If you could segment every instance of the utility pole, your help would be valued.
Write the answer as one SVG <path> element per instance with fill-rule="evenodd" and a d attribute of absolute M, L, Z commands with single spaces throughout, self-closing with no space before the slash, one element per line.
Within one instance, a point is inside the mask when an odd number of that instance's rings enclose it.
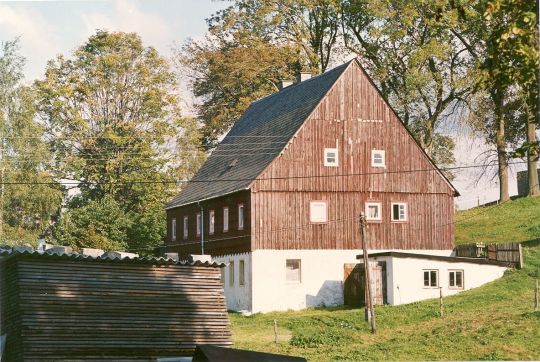
<path fill-rule="evenodd" d="M 376 322 L 374 306 L 372 294 L 370 274 L 370 270 L 368 260 L 368 249 L 367 245 L 368 243 L 367 236 L 365 231 L 366 227 L 366 220 L 365 215 L 362 211 L 360 214 L 360 234 L 362 242 L 363 253 L 364 267 L 364 277 L 366 296 L 366 315 L 371 325 L 371 331 L 374 335 L 376 332 Z"/>

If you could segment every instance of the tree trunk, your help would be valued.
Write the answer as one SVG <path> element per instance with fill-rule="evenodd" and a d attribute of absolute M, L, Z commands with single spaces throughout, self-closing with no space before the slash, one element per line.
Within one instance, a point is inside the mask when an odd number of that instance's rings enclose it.
<path fill-rule="evenodd" d="M 528 186 L 529 184 L 528 196 L 535 196 L 540 195 L 540 190 L 538 174 L 536 156 L 534 153 L 533 155 L 530 149 L 527 153 Z M 534 121 L 530 116 L 527 121 L 527 141 L 529 145 L 533 144 L 536 140 L 536 129 Z"/>
<path fill-rule="evenodd" d="M 508 179 L 508 166 L 506 149 L 505 128 L 505 122 L 503 108 L 503 98 L 501 94 L 497 94 L 495 98 L 495 117 L 496 133 L 495 138 L 498 162 L 498 172 L 500 195 L 498 200 L 502 203 L 510 200 L 508 188 L 509 188 Z"/>

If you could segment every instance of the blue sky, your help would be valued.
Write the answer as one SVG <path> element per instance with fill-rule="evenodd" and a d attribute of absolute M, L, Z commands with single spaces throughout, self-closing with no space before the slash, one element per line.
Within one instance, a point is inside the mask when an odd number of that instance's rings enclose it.
<path fill-rule="evenodd" d="M 0 1 L 0 40 L 10 40 L 20 36 L 21 53 L 27 58 L 25 73 L 28 83 L 43 76 L 47 61 L 54 58 L 58 54 L 68 55 L 98 29 L 116 30 L 139 33 L 145 45 L 155 46 L 162 55 L 171 56 L 172 48 L 183 43 L 186 39 L 202 37 L 207 29 L 205 19 L 217 11 L 228 6 L 231 2 L 208 0 L 97 0 L 75 1 Z M 463 196 L 455 200 L 460 208 L 475 206 L 479 197 L 481 203 L 495 200 L 499 197 L 497 183 L 485 179 L 475 185 L 477 170 L 469 172 L 463 172 L 454 180 L 454 184 Z M 487 148 L 480 139 L 472 139 L 469 135 L 456 133 L 456 165 L 476 163 L 475 157 Z M 192 99 L 187 91 L 183 88 L 184 110 L 189 110 Z M 511 172 L 509 193 L 513 194 L 517 192 L 515 173 Z"/>
<path fill-rule="evenodd" d="M 0 40 L 8 40 L 20 37 L 21 51 L 28 61 L 25 72 L 28 81 L 42 77 L 47 61 L 59 54 L 68 54 L 98 29 L 132 31 L 140 34 L 145 44 L 155 46 L 163 55 L 170 55 L 172 47 L 176 44 L 180 44 L 190 37 L 201 37 L 207 29 L 205 19 L 215 12 L 229 5 L 224 1 L 198 0 L 138 0 L 58 1 L 0 1 Z"/>

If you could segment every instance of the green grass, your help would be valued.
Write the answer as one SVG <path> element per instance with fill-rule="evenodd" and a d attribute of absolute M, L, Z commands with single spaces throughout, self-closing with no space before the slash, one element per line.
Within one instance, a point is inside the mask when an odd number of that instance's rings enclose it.
<path fill-rule="evenodd" d="M 235 347 L 253 350 L 301 356 L 311 361 L 406 360 L 540 360 L 540 312 L 532 312 L 534 279 L 540 277 L 540 198 L 516 200 L 503 205 L 464 211 L 457 214 L 456 234 L 458 242 L 488 242 L 527 241 L 524 249 L 525 269 L 508 271 L 503 278 L 478 288 L 445 298 L 445 317 L 439 317 L 438 300 L 429 300 L 401 306 L 380 306 L 376 307 L 378 330 L 377 335 L 372 335 L 363 317 L 363 309 L 331 308 L 312 309 L 296 312 L 281 312 L 254 315 L 247 317 L 234 313 L 230 314 Z M 278 343 L 274 342 L 274 319 L 278 326 Z"/>
<path fill-rule="evenodd" d="M 482 242 L 487 243 L 510 242 L 523 242 L 540 239 L 540 197 L 533 198 L 521 198 L 499 205 L 476 208 L 456 213 L 456 243 L 465 243 Z"/>

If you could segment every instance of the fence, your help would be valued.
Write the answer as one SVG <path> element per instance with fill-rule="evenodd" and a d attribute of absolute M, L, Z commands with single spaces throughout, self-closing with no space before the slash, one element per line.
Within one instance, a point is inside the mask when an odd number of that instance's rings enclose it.
<path fill-rule="evenodd" d="M 520 243 L 510 242 L 511 243 L 488 244 L 478 243 L 458 245 L 454 249 L 457 257 L 480 258 L 511 263 L 518 268 L 523 268 L 523 258 L 522 247 Z"/>

